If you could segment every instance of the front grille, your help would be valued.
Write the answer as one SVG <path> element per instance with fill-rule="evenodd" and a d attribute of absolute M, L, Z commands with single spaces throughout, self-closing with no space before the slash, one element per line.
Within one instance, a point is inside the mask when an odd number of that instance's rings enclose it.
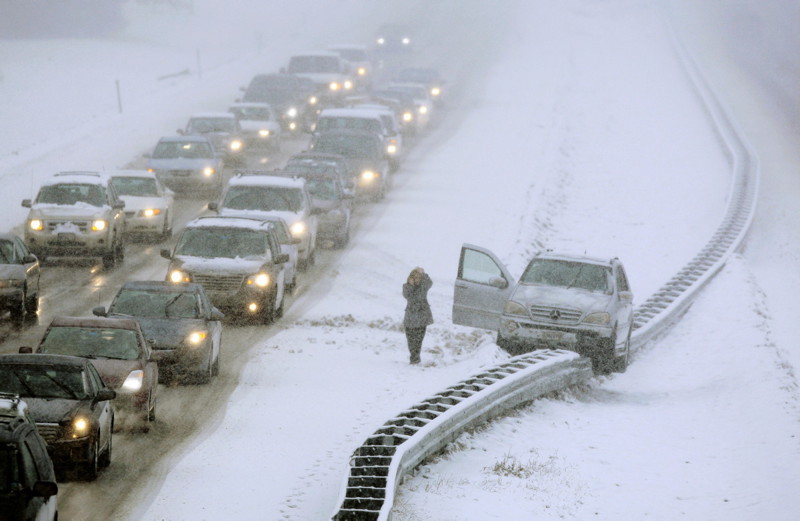
<path fill-rule="evenodd" d="M 237 291 L 242 286 L 244 279 L 244 275 L 214 275 L 194 274 L 191 281 L 201 284 L 206 291 L 218 291 L 222 292 Z"/>
<path fill-rule="evenodd" d="M 573 325 L 578 323 L 582 314 L 580 310 L 566 308 L 543 306 L 530 306 L 531 319 L 542 322 L 549 322 L 554 324 Z"/>
<path fill-rule="evenodd" d="M 184 169 L 180 169 L 178 170 L 168 170 L 167 172 L 170 176 L 181 177 L 186 177 L 191 175 L 195 171 L 188 169 L 190 170 Z"/>
<path fill-rule="evenodd" d="M 136 212 L 134 211 L 126 211 L 125 214 L 126 218 L 133 218 L 136 216 Z"/>
<path fill-rule="evenodd" d="M 64 220 L 47 220 L 46 223 L 46 228 L 48 232 L 53 233 L 58 228 L 64 226 L 73 226 L 77 228 L 81 233 L 85 233 L 89 230 L 90 226 L 90 222 L 83 220 L 78 221 Z"/>
<path fill-rule="evenodd" d="M 36 425 L 39 433 L 47 444 L 52 444 L 61 439 L 62 436 L 61 431 L 61 427 L 57 424 L 46 424 L 40 423 Z"/>

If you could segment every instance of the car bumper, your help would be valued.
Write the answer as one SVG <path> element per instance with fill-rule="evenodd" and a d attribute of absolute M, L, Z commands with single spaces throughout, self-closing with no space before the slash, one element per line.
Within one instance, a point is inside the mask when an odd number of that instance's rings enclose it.
<path fill-rule="evenodd" d="M 0 309 L 8 308 L 10 309 L 15 307 L 19 305 L 23 297 L 23 293 L 22 288 L 0 288 Z"/>
<path fill-rule="evenodd" d="M 267 300 L 274 294 L 275 288 L 271 286 L 266 288 L 243 288 L 235 292 L 212 291 L 206 290 L 206 292 L 213 305 L 222 311 L 240 315 L 243 314 L 252 314 L 261 311 Z"/>
<path fill-rule="evenodd" d="M 160 375 L 169 376 L 190 374 L 204 371 L 208 366 L 209 359 L 212 349 L 211 344 L 208 344 L 194 348 L 186 346 L 182 346 L 175 348 L 159 348 L 157 345 L 152 352 L 152 357 L 158 364 Z"/>
<path fill-rule="evenodd" d="M 126 216 L 126 232 L 130 234 L 143 233 L 162 233 L 164 229 L 164 224 L 165 214 L 163 213 L 157 216 L 150 217 Z"/>
<path fill-rule="evenodd" d="M 605 326 L 584 325 L 578 326 L 560 326 L 549 324 L 542 324 L 515 317 L 502 316 L 500 323 L 499 335 L 505 340 L 521 346 L 553 348 L 562 348 L 578 352 L 580 354 L 589 354 L 594 352 L 600 347 L 605 347 L 609 346 L 612 333 L 612 328 Z"/>
<path fill-rule="evenodd" d="M 318 224 L 318 238 L 327 239 L 331 239 L 339 237 L 346 231 L 348 219 L 346 214 L 342 214 L 337 216 L 332 216 L 324 215 L 319 217 Z"/>
<path fill-rule="evenodd" d="M 207 176 L 201 171 L 197 170 L 171 170 L 157 171 L 156 174 L 160 181 L 168 188 L 176 192 L 206 191 L 220 188 L 223 184 L 222 179 L 221 167 L 213 175 Z"/>
<path fill-rule="evenodd" d="M 25 241 L 31 251 L 35 255 L 96 256 L 100 256 L 110 251 L 112 244 L 111 238 L 107 233 L 98 234 L 78 233 L 58 234 L 26 232 Z"/>

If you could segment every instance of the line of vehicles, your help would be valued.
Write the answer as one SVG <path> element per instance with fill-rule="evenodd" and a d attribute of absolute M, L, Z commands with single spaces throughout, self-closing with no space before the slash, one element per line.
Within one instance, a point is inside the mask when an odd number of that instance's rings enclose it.
<path fill-rule="evenodd" d="M 58 172 L 42 183 L 35 198 L 21 203 L 30 210 L 22 236 L 0 233 L 0 308 L 8 309 L 8 318 L 20 327 L 37 319 L 42 265 L 52 257 L 99 257 L 105 270 L 123 264 L 128 239 L 137 235 L 158 243 L 176 236 L 173 247 L 159 253 L 170 262 L 162 280 L 127 281 L 108 305 L 94 308 L 91 317 L 55 316 L 37 345 L 21 347 L 16 355 L 0 355 L 0 510 L 15 519 L 55 519 L 57 515 L 57 479 L 93 479 L 112 462 L 113 433 L 121 428 L 146 432 L 157 418 L 159 383 L 208 383 L 218 374 L 223 356 L 222 329 L 238 323 L 269 324 L 280 318 L 300 276 L 316 262 L 317 248 L 345 248 L 360 207 L 384 199 L 412 141 L 426 130 L 443 104 L 443 80 L 434 68 L 380 65 L 388 61 L 405 62 L 412 58 L 410 33 L 397 26 L 383 27 L 373 49 L 353 44 L 294 55 L 282 71 L 256 75 L 227 110 L 195 113 L 175 135 L 160 138 L 140 170 Z M 597 372 L 624 371 L 628 363 L 633 315 L 632 292 L 620 260 L 547 252 L 536 254 L 517 281 L 494 253 L 482 247 L 463 244 L 454 288 L 453 323 L 497 331 L 497 344 L 512 355 L 538 347 L 566 347 L 591 357 Z M 206 211 L 175 231 L 175 200 L 186 197 L 207 197 Z M 286 141 L 308 137 L 308 148 L 288 158 L 281 168 L 265 169 L 263 157 L 277 155 Z"/>

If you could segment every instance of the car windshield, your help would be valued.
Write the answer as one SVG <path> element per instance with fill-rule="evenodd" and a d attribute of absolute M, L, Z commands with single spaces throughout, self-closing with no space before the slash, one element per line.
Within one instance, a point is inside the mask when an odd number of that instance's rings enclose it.
<path fill-rule="evenodd" d="M 235 119 L 218 117 L 220 118 L 191 118 L 187 126 L 187 131 L 190 133 L 197 133 L 201 134 L 205 133 L 220 132 L 230 133 L 235 131 Z"/>
<path fill-rule="evenodd" d="M 58 326 L 49 328 L 39 347 L 39 353 L 71 355 L 87 358 L 102 358 L 126 360 L 134 360 L 140 357 L 140 349 L 137 333 L 133 330 L 97 327 Z"/>
<path fill-rule="evenodd" d="M 206 228 L 187 228 L 182 235 L 175 252 L 178 255 L 208 258 L 241 258 L 262 259 L 267 256 L 268 248 L 266 233 L 256 230 L 243 229 L 235 228 L 210 227 Z"/>
<path fill-rule="evenodd" d="M 37 203 L 48 204 L 67 205 L 86 204 L 98 207 L 102 207 L 106 202 L 105 190 L 101 185 L 95 184 L 63 183 L 48 185 L 43 186 L 40 190 L 36 200 Z"/>
<path fill-rule="evenodd" d="M 159 196 L 157 185 L 155 178 L 131 177 L 122 177 L 116 176 L 112 178 L 112 184 L 119 195 L 124 196 L 157 197 Z"/>
<path fill-rule="evenodd" d="M 336 188 L 336 182 L 332 179 L 323 179 L 307 178 L 307 183 L 306 185 L 311 196 L 316 199 L 325 200 L 335 200 L 339 199 L 339 194 Z"/>
<path fill-rule="evenodd" d="M 312 55 L 308 56 L 296 56 L 291 58 L 288 67 L 288 72 L 293 74 L 312 73 L 335 73 L 339 72 L 339 60 L 334 56 L 319 56 Z"/>
<path fill-rule="evenodd" d="M 109 313 L 128 315 L 137 317 L 154 318 L 194 319 L 199 318 L 198 297 L 192 292 L 176 290 L 170 291 L 163 290 L 131 289 L 124 289 L 116 296 L 109 309 Z"/>
<path fill-rule="evenodd" d="M 240 120 L 253 120 L 260 121 L 271 120 L 272 118 L 271 110 L 268 107 L 241 106 L 237 107 L 232 107 L 228 110 Z"/>
<path fill-rule="evenodd" d="M 52 398 L 82 400 L 89 396 L 86 378 L 81 367 L 68 367 L 45 365 L 21 364 L 0 364 L 0 391 L 16 394 L 22 397 L 39 398 Z"/>
<path fill-rule="evenodd" d="M 348 135 L 322 134 L 314 143 L 313 148 L 316 152 L 342 155 L 349 158 L 373 158 L 376 154 L 375 141 L 366 136 L 356 135 Z"/>
<path fill-rule="evenodd" d="M 383 129 L 380 121 L 370 118 L 348 117 L 320 117 L 317 123 L 316 130 L 320 132 L 345 129 L 354 130 L 362 130 L 377 133 L 381 133 Z"/>
<path fill-rule="evenodd" d="M 13 262 L 14 256 L 14 246 L 12 242 L 4 239 L 0 239 L 0 264 L 9 264 Z"/>
<path fill-rule="evenodd" d="M 348 61 L 353 62 L 364 62 L 368 61 L 368 57 L 366 51 L 362 49 L 356 49 L 344 48 L 334 50 L 343 58 Z"/>
<path fill-rule="evenodd" d="M 187 141 L 183 142 L 176 141 L 158 142 L 152 155 L 153 159 L 174 159 L 178 158 L 197 159 L 213 159 L 213 152 L 211 147 L 208 143 Z"/>
<path fill-rule="evenodd" d="M 274 186 L 230 186 L 221 208 L 235 210 L 268 211 L 281 211 L 300 212 L 303 208 L 303 195 L 301 190 L 297 188 Z"/>
<path fill-rule="evenodd" d="M 581 262 L 552 259 L 535 259 L 528 265 L 519 282 L 526 284 L 534 284 L 572 288 L 578 288 L 593 292 L 610 294 L 610 287 L 609 280 L 611 276 L 610 267 Z"/>

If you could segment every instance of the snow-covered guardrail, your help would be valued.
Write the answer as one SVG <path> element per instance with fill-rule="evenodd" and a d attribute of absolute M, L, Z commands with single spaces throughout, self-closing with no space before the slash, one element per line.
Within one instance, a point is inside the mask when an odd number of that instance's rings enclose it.
<path fill-rule="evenodd" d="M 332 517 L 334 521 L 385 521 L 390 519 L 396 489 L 404 475 L 467 430 L 472 429 L 514 407 L 543 395 L 584 381 L 592 376 L 591 362 L 569 351 L 543 350 L 515 357 L 505 363 L 467 379 L 414 406 L 388 421 L 355 450 L 351 458 L 346 482 L 340 495 L 339 507 Z M 637 349 L 672 325 L 710 279 L 717 273 L 746 237 L 755 212 L 759 180 L 757 161 L 717 97 L 682 44 L 675 38 L 674 45 L 697 94 L 700 98 L 729 157 L 733 177 L 726 210 L 722 223 L 703 249 L 662 287 L 635 309 L 631 348 Z"/>

